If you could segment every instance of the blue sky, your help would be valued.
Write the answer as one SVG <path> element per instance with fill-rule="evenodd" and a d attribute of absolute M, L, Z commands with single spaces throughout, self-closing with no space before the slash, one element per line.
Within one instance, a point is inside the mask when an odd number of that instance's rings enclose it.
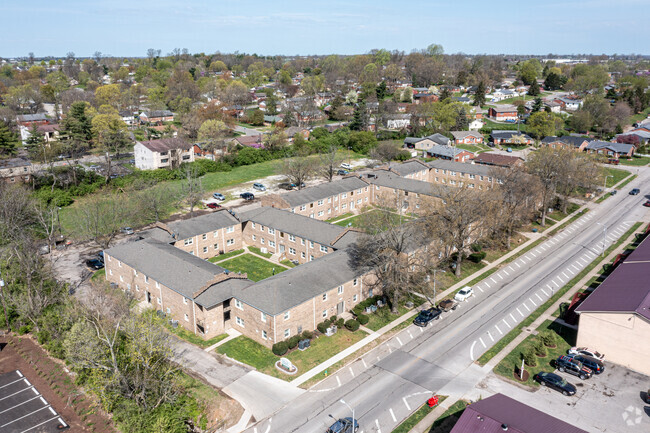
<path fill-rule="evenodd" d="M 24 56 L 31 51 L 37 56 L 62 56 L 71 50 L 78 56 L 90 56 L 96 51 L 117 56 L 144 56 L 148 48 L 161 49 L 164 55 L 176 47 L 187 48 L 192 52 L 240 52 L 264 54 L 347 54 L 364 53 L 374 48 L 399 49 L 407 52 L 425 47 L 432 43 L 442 44 L 446 53 L 519 53 L 523 54 L 572 53 L 648 53 L 647 0 L 491 0 L 393 0 L 351 1 L 229 0 L 57 0 L 0 0 L 0 57 Z"/>

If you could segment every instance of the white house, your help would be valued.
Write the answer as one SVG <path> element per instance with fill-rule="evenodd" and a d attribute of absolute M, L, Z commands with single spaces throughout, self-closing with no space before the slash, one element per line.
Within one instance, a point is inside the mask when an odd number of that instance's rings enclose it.
<path fill-rule="evenodd" d="M 475 119 L 469 123 L 469 130 L 472 131 L 477 131 L 481 129 L 484 125 L 484 124 L 481 120 Z"/>
<path fill-rule="evenodd" d="M 168 138 L 166 139 L 154 140 L 139 142 L 134 146 L 134 152 L 135 164 L 138 169 L 145 170 L 150 170 L 162 168 L 176 169 L 182 162 L 194 162 L 194 157 L 193 146 L 181 139 L 177 138 Z"/>
<path fill-rule="evenodd" d="M 390 118 L 386 120 L 386 125 L 388 129 L 401 129 L 406 128 L 410 126 L 410 122 L 411 114 L 395 114 Z"/>

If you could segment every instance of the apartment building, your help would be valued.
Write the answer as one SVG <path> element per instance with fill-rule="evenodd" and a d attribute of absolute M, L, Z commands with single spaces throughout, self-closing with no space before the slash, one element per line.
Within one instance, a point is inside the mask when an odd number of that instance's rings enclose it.
<path fill-rule="evenodd" d="M 246 245 L 258 247 L 263 251 L 276 255 L 279 260 L 290 260 L 305 263 L 346 247 L 353 243 L 357 238 L 359 233 L 357 229 L 343 227 L 321 221 L 288 211 L 270 207 L 262 207 L 239 214 L 243 227 L 243 240 Z"/>
<path fill-rule="evenodd" d="M 367 181 L 371 183 L 373 192 L 372 203 L 378 206 L 392 208 L 404 213 L 418 213 L 425 204 L 438 196 L 435 186 L 428 182 L 399 176 L 389 171 L 383 170 L 376 170 L 366 174 Z"/>
<path fill-rule="evenodd" d="M 431 169 L 429 175 L 429 182 L 436 184 L 459 187 L 466 185 L 470 188 L 484 189 L 488 189 L 492 187 L 495 181 L 492 175 L 492 168 L 485 165 L 462 163 L 443 160 L 435 160 L 428 163 Z"/>
<path fill-rule="evenodd" d="M 377 168 L 391 171 L 402 177 L 425 181 L 428 179 L 429 168 L 427 164 L 417 159 L 413 159 L 401 163 L 393 162 Z"/>
<path fill-rule="evenodd" d="M 194 162 L 194 157 L 193 146 L 181 139 L 177 138 L 168 138 L 164 139 L 136 142 L 134 149 L 134 154 L 135 164 L 138 169 L 145 170 L 152 170 L 162 168 L 176 169 L 182 162 Z"/>

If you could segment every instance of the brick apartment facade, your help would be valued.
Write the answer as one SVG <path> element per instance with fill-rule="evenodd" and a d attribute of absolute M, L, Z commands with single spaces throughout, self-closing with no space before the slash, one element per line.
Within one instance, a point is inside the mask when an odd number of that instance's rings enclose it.
<path fill-rule="evenodd" d="M 495 181 L 492 175 L 490 167 L 474 164 L 460 163 L 438 160 L 429 162 L 431 168 L 429 181 L 434 184 L 440 184 L 455 187 L 461 187 L 466 185 L 470 188 L 476 188 L 480 190 L 492 188 Z"/>

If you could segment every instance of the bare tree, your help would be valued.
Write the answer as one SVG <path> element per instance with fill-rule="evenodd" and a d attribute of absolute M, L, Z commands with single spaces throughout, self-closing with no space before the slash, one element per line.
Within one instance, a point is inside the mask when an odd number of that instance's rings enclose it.
<path fill-rule="evenodd" d="M 558 179 L 557 192 L 562 196 L 561 205 L 561 211 L 566 214 L 570 196 L 574 195 L 580 190 L 587 191 L 595 189 L 596 186 L 601 184 L 604 176 L 603 171 L 593 156 L 585 153 L 572 152 L 564 157 L 558 171 L 562 174 Z"/>
<path fill-rule="evenodd" d="M 337 144 L 331 142 L 325 151 L 320 154 L 320 163 L 319 172 L 328 182 L 332 181 L 339 168 L 341 163 L 344 159 L 343 155 L 339 152 L 339 148 Z"/>
<path fill-rule="evenodd" d="M 373 149 L 372 149 L 370 154 L 371 158 L 378 160 L 385 163 L 393 160 L 400 154 L 402 150 L 400 149 L 398 144 L 388 141 L 382 141 Z"/>
<path fill-rule="evenodd" d="M 195 208 L 201 201 L 205 193 L 200 176 L 199 178 L 197 168 L 193 166 L 187 165 L 185 168 L 185 176 L 181 186 L 180 201 L 190 208 L 190 216 L 192 216 Z"/>
<path fill-rule="evenodd" d="M 131 209 L 126 203 L 128 202 L 122 198 L 119 193 L 107 196 L 92 196 L 82 206 L 78 208 L 75 215 L 79 230 L 78 235 L 83 239 L 89 239 L 94 241 L 100 248 L 104 249 L 108 248 L 110 244 L 118 233 L 121 227 L 128 225 L 127 221 L 131 219 Z"/>
<path fill-rule="evenodd" d="M 35 221 L 33 201 L 26 188 L 18 185 L 9 185 L 5 183 L 0 183 L 0 242 L 10 242 L 13 240 L 23 238 L 25 233 Z"/>
<path fill-rule="evenodd" d="M 291 158 L 287 158 L 282 161 L 281 173 L 286 176 L 289 181 L 297 186 L 298 189 L 302 189 L 304 183 L 312 177 L 316 170 L 316 161 L 308 156 L 302 155 Z"/>
<path fill-rule="evenodd" d="M 160 221 L 163 216 L 169 211 L 173 203 L 177 202 L 178 198 L 178 192 L 173 190 L 165 183 L 158 184 L 154 181 L 150 181 L 139 185 L 138 198 L 138 213 L 143 223 L 154 222 Z"/>
<path fill-rule="evenodd" d="M 54 205 L 47 205 L 37 202 L 34 205 L 34 213 L 38 228 L 46 237 L 50 251 L 55 247 L 56 239 L 56 233 L 61 234 L 61 228 L 59 222 L 58 207 Z"/>
<path fill-rule="evenodd" d="M 572 151 L 563 148 L 557 149 L 548 147 L 544 147 L 530 154 L 526 163 L 528 172 L 538 178 L 542 186 L 542 200 L 541 225 L 545 227 L 546 217 L 551 200 L 555 197 L 558 185 L 566 182 L 566 178 L 569 174 L 567 170 L 568 164 L 565 162 L 572 158 Z"/>

